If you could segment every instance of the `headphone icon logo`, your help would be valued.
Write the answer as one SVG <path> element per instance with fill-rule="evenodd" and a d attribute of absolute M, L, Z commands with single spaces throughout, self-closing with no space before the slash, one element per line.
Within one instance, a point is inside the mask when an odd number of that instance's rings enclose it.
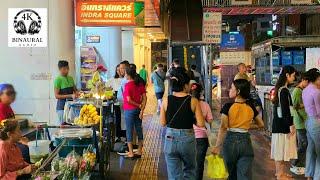
<path fill-rule="evenodd" d="M 37 12 L 33 10 L 29 9 L 26 9 L 19 11 L 14 18 L 14 24 L 13 22 L 15 32 L 18 34 L 25 35 L 27 34 L 32 35 L 37 34 L 40 32 L 42 23 L 41 22 L 41 18 Z M 29 22 L 29 27 L 27 30 L 26 26 Z"/>

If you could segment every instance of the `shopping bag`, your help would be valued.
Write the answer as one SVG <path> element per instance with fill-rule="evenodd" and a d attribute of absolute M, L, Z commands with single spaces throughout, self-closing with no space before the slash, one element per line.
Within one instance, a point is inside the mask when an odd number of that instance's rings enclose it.
<path fill-rule="evenodd" d="M 205 157 L 208 162 L 207 172 L 207 176 L 212 179 L 227 179 L 229 175 L 225 166 L 224 161 L 219 155 L 210 155 Z"/>

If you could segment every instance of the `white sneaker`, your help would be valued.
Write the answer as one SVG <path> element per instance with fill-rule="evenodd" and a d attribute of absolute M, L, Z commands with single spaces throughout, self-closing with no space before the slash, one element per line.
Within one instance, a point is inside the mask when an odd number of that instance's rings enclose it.
<path fill-rule="evenodd" d="M 118 155 L 123 156 L 127 156 L 129 152 L 127 151 L 125 152 L 117 152 Z M 138 149 L 133 149 L 133 153 L 139 152 L 138 151 Z"/>
<path fill-rule="evenodd" d="M 304 175 L 305 173 L 305 168 L 303 167 L 298 167 L 297 170 L 299 175 Z"/>
<path fill-rule="evenodd" d="M 294 166 L 293 165 L 290 169 L 291 172 L 297 175 L 301 175 L 299 173 L 298 167 Z"/>

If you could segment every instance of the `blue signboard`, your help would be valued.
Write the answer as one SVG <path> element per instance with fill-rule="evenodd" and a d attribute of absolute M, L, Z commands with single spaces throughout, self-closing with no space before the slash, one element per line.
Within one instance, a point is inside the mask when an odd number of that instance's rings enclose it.
<path fill-rule="evenodd" d="M 301 51 L 294 51 L 292 52 L 293 56 L 293 64 L 296 65 L 303 65 L 305 60 L 305 53 L 302 49 Z"/>
<path fill-rule="evenodd" d="M 276 67 L 280 65 L 280 56 L 279 52 L 273 52 L 272 55 L 272 63 L 274 67 Z"/>
<path fill-rule="evenodd" d="M 220 49 L 222 51 L 228 51 L 226 52 L 235 51 L 243 51 L 245 48 L 245 42 L 244 38 L 242 34 L 223 34 L 222 37 Z"/>
<path fill-rule="evenodd" d="M 292 52 L 290 51 L 282 51 L 281 54 L 282 58 L 281 56 L 282 64 L 283 66 L 288 65 L 292 65 Z"/>

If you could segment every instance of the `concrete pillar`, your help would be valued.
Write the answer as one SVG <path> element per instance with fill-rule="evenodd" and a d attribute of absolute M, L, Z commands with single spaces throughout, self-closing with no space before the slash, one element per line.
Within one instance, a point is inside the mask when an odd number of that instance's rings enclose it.
<path fill-rule="evenodd" d="M 108 37 L 107 47 L 106 48 L 108 49 L 108 53 L 107 57 L 109 58 L 104 59 L 106 65 L 108 69 L 108 77 L 110 77 L 114 76 L 115 71 L 116 67 L 122 60 L 122 37 L 121 28 L 119 27 L 106 27 L 109 39 Z"/>

